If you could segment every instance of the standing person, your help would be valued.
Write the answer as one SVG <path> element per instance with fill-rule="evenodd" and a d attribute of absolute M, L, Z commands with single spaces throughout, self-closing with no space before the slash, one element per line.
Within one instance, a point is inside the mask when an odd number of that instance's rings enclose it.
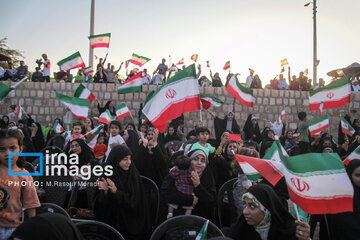
<path fill-rule="evenodd" d="M 162 85 L 162 84 L 165 79 L 165 78 L 162 71 L 164 70 L 160 69 L 157 74 L 155 70 L 154 74 L 155 74 L 152 79 L 153 84 L 158 85 Z"/>
<path fill-rule="evenodd" d="M 33 123 L 32 122 L 31 129 L 31 140 L 33 145 L 36 152 L 40 152 L 45 146 L 45 139 L 43 134 L 41 125 L 37 122 Z"/>
<path fill-rule="evenodd" d="M 212 72 L 210 69 L 210 76 L 212 80 L 212 86 L 215 87 L 222 87 L 223 85 L 220 77 L 218 72 L 217 71 L 213 77 Z"/>
<path fill-rule="evenodd" d="M 43 71 L 43 78 L 46 82 L 50 82 L 50 69 L 51 63 L 49 59 L 48 58 L 47 54 L 43 53 L 45 54 L 42 54 L 42 58 L 44 59 L 43 66 L 44 64 Z"/>
<path fill-rule="evenodd" d="M 13 63 L 9 63 L 9 67 L 6 71 L 5 75 L 5 79 L 10 79 L 12 81 L 16 81 L 15 79 L 17 71 L 14 67 L 14 64 Z"/>
<path fill-rule="evenodd" d="M 103 107 L 101 107 L 99 102 L 96 98 L 95 100 L 97 104 L 97 107 L 99 112 L 99 116 L 108 109 L 109 110 L 111 115 L 113 116 L 117 116 L 116 115 L 115 105 L 114 102 L 110 100 L 106 102 L 105 106 Z"/>
<path fill-rule="evenodd" d="M 308 153 L 310 152 L 310 148 L 309 133 L 308 129 L 309 127 L 307 120 L 307 116 L 305 112 L 299 112 L 298 115 L 298 117 L 300 121 L 298 126 L 298 130 L 300 134 L 299 139 L 299 145 L 301 150 L 301 154 Z"/>
<path fill-rule="evenodd" d="M 116 147 L 114 146 L 125 144 L 125 143 L 124 139 L 120 136 L 120 133 L 122 129 L 121 123 L 119 121 L 115 120 L 113 122 L 112 120 L 109 126 L 110 132 L 110 136 L 108 142 L 107 150 L 105 158 L 105 161 L 107 161 L 109 154 L 112 148 Z"/>
<path fill-rule="evenodd" d="M 244 125 L 243 130 L 245 134 L 245 140 L 252 140 L 258 143 L 262 142 L 261 141 L 261 135 L 257 119 L 253 114 L 249 114 L 249 115 Z"/>
<path fill-rule="evenodd" d="M 7 115 L 9 119 L 9 123 L 15 121 L 16 117 L 15 109 L 16 111 L 16 105 L 10 105 L 8 109 L 9 113 Z"/>
<path fill-rule="evenodd" d="M 23 149 L 23 138 L 21 134 L 18 130 L 8 130 L 2 129 L 0 132 L 0 194 L 1 199 L 0 210 L 0 239 L 8 239 L 13 232 L 22 222 L 24 218 L 24 214 L 23 209 L 26 209 L 27 216 L 30 218 L 35 216 L 36 214 L 35 208 L 40 206 L 33 180 L 31 176 L 8 176 L 9 171 L 8 154 L 16 152 L 21 153 Z M 11 172 L 16 173 L 29 173 L 24 168 L 26 160 L 16 154 L 11 159 Z"/>
<path fill-rule="evenodd" d="M 134 240 L 141 240 L 149 238 L 150 228 L 149 210 L 147 204 L 147 200 L 145 196 L 144 187 L 140 178 L 140 175 L 135 166 L 131 160 L 131 152 L 126 146 L 118 145 L 112 149 L 109 155 L 107 165 L 112 166 L 113 174 L 108 178 L 102 178 L 97 180 L 98 190 L 95 199 L 95 203 L 94 212 L 97 219 L 101 221 L 106 222 L 115 228 L 123 235 L 125 239 Z"/>
<path fill-rule="evenodd" d="M 293 75 L 291 79 L 290 75 L 291 76 L 290 70 L 291 70 L 289 65 L 288 69 L 288 73 L 289 89 L 292 90 L 299 90 L 299 81 L 297 77 L 295 76 L 297 75 Z"/>
<path fill-rule="evenodd" d="M 163 75 L 163 78 L 165 82 L 166 77 L 166 73 L 168 69 L 168 67 L 165 63 L 166 61 L 164 57 L 162 60 L 162 63 L 158 65 L 157 69 L 156 70 L 158 73 Z"/>
<path fill-rule="evenodd" d="M 115 83 L 115 77 L 121 69 L 123 62 L 122 62 L 119 67 L 118 70 L 115 71 L 115 66 L 113 65 L 111 65 L 111 67 L 105 70 L 104 71 L 105 74 L 107 78 L 107 83 Z"/>
<path fill-rule="evenodd" d="M 247 83 L 248 87 L 251 87 L 252 83 L 252 82 L 254 78 L 253 73 L 254 75 L 254 71 L 249 68 L 250 74 L 246 79 L 246 85 Z"/>
<path fill-rule="evenodd" d="M 229 236 L 235 240 L 291 240 L 310 240 L 310 226 L 306 223 L 295 220 L 281 202 L 275 192 L 270 186 L 263 184 L 257 184 L 250 187 L 243 195 L 244 208 L 243 213 L 236 223 L 231 227 Z"/>
<path fill-rule="evenodd" d="M 147 73 L 147 69 L 144 69 L 142 75 L 142 82 L 143 86 L 145 84 L 150 84 L 151 80 L 151 76 Z"/>
<path fill-rule="evenodd" d="M 96 68 L 97 70 L 101 67 L 103 69 L 104 69 L 104 65 L 106 61 L 108 54 L 108 52 L 103 60 L 103 58 L 99 58 L 99 63 L 98 63 Z"/>
<path fill-rule="evenodd" d="M 261 80 L 257 74 L 254 76 L 254 77 L 250 86 L 250 88 L 256 89 L 260 89 L 262 88 L 262 84 Z"/>
<path fill-rule="evenodd" d="M 281 90 L 288 90 L 289 88 L 288 83 L 287 85 L 286 80 L 283 76 L 283 74 L 280 74 L 279 76 L 278 85 L 278 89 Z"/>
<path fill-rule="evenodd" d="M 225 118 L 223 119 L 218 118 L 213 111 L 208 111 L 214 118 L 214 126 L 216 139 L 219 143 L 220 142 L 223 132 L 227 131 L 229 132 L 230 131 L 234 134 L 240 134 L 241 132 L 240 128 L 239 127 L 235 118 L 234 112 L 230 111 L 226 112 L 225 114 Z"/>
<path fill-rule="evenodd" d="M 31 77 L 33 82 L 43 82 L 43 73 L 42 75 L 41 70 L 38 66 L 37 68 L 36 66 L 35 71 L 32 75 Z"/>

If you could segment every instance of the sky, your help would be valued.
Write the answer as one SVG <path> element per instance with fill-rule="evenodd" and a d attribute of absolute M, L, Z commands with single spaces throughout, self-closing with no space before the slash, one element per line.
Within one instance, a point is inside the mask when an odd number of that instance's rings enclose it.
<path fill-rule="evenodd" d="M 244 81 L 249 74 L 248 68 L 252 68 L 258 74 L 264 85 L 281 72 L 280 60 L 287 57 L 292 75 L 309 68 L 309 78 L 312 78 L 313 46 L 313 32 L 312 5 L 304 7 L 308 0 L 205 0 L 96 0 L 95 15 L 95 34 L 111 33 L 108 61 L 118 68 L 120 63 L 130 58 L 133 53 L 151 58 L 144 66 L 151 74 L 164 57 L 167 63 L 177 63 L 181 58 L 185 58 L 185 65 L 192 65 L 191 54 L 199 54 L 198 62 L 202 67 L 202 75 L 210 76 L 205 62 L 209 59 L 212 72 L 219 72 L 224 83 L 228 71 L 223 70 L 226 61 L 230 61 L 232 73 L 240 73 L 240 81 Z M 0 38 L 8 37 L 8 47 L 22 51 L 31 72 L 36 66 L 35 60 L 40 58 L 42 53 L 46 52 L 52 64 L 51 72 L 58 71 L 57 62 L 79 50 L 87 66 L 89 62 L 90 5 L 92 0 L 1 0 L 3 12 L 0 16 Z M 317 54 L 320 61 L 318 68 L 318 78 L 324 78 L 327 84 L 331 79 L 325 74 L 334 69 L 345 67 L 354 62 L 360 62 L 360 33 L 358 25 L 360 4 L 360 0 L 317 0 Z M 104 57 L 108 49 L 96 48 L 93 53 L 99 57 Z M 122 69 L 120 74 L 124 75 L 126 70 Z"/>

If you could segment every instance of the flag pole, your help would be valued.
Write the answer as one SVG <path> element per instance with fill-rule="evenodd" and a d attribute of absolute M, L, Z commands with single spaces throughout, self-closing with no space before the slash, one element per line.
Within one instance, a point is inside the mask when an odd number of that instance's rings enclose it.
<path fill-rule="evenodd" d="M 298 221 L 301 221 L 298 210 L 297 206 L 294 202 L 293 204 L 297 218 Z"/>
<path fill-rule="evenodd" d="M 202 110 L 200 108 L 199 112 L 200 114 L 200 121 L 202 121 Z"/>
<path fill-rule="evenodd" d="M 26 76 L 18 82 L 12 87 L 11 88 L 15 89 L 16 87 L 27 79 L 27 76 Z"/>
<path fill-rule="evenodd" d="M 91 0 L 91 5 L 90 22 L 90 36 L 94 35 L 94 31 L 95 13 L 95 0 Z M 91 49 L 91 44 L 89 40 L 89 67 L 90 65 L 93 70 L 94 68 L 93 64 L 94 58 L 94 52 L 92 48 Z"/>

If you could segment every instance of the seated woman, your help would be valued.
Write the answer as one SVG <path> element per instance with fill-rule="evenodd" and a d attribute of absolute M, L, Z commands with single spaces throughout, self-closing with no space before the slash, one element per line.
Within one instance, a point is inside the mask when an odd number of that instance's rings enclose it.
<path fill-rule="evenodd" d="M 191 161 L 191 168 L 193 171 L 191 175 L 191 179 L 194 187 L 194 195 L 186 195 L 182 194 L 176 190 L 174 177 L 167 176 L 164 180 L 162 186 L 162 197 L 165 202 L 169 202 L 168 196 L 174 196 L 174 194 L 178 194 L 179 204 L 184 206 L 188 206 L 195 205 L 191 215 L 197 215 L 208 219 L 213 222 L 215 213 L 214 211 L 216 203 L 216 187 L 214 179 L 211 171 L 207 166 L 207 159 L 206 155 L 204 151 L 200 149 L 195 149 L 187 154 Z"/>
<path fill-rule="evenodd" d="M 279 240 L 290 240 L 294 239 L 306 240 L 310 240 L 310 226 L 306 223 L 298 221 L 295 221 L 279 199 L 274 191 L 270 186 L 262 184 L 257 184 L 249 188 L 246 193 L 243 194 L 244 208 L 243 213 L 237 222 L 231 227 L 229 236 L 235 240 L 270 240 L 274 239 Z"/>
<path fill-rule="evenodd" d="M 117 145 L 110 152 L 107 163 L 112 166 L 113 174 L 110 178 L 102 178 L 97 180 L 98 190 L 95 200 L 94 214 L 98 220 L 108 223 L 116 229 L 123 235 L 125 239 L 134 240 L 138 239 L 140 240 L 149 238 L 150 229 L 149 212 L 144 192 L 144 188 L 139 173 L 136 168 L 132 163 L 131 158 L 131 151 L 125 145 Z"/>

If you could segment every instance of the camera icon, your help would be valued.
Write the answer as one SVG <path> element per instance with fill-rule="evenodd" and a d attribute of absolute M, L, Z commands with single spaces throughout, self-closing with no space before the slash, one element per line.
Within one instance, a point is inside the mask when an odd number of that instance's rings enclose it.
<path fill-rule="evenodd" d="M 41 153 L 19 153 L 16 151 L 13 153 L 9 153 L 8 156 L 8 175 L 11 176 L 43 176 L 43 154 Z M 29 156 L 30 157 L 39 157 L 40 159 L 40 172 L 28 173 L 20 173 L 12 172 L 11 165 L 12 157 L 16 155 L 17 154 L 20 158 L 21 156 L 25 157 Z"/>

